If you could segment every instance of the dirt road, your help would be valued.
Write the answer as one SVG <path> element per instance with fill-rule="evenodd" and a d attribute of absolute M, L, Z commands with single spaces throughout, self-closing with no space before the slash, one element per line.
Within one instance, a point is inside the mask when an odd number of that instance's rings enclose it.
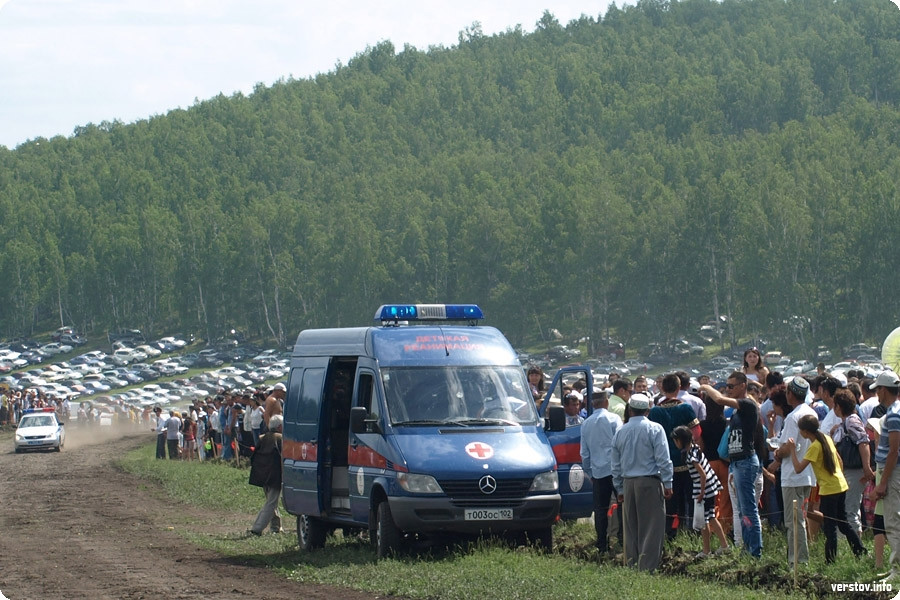
<path fill-rule="evenodd" d="M 294 583 L 263 568 L 243 565 L 238 561 L 191 545 L 170 528 L 181 523 L 210 521 L 210 515 L 185 506 L 176 506 L 148 483 L 115 468 L 114 458 L 148 441 L 146 433 L 102 438 L 94 430 L 89 434 L 72 429 L 63 452 L 14 454 L 10 434 L 0 435 L 0 593 L 10 600 L 146 599 L 187 600 L 269 599 L 273 600 L 305 598 L 337 600 L 370 598 L 374 596 L 345 589 Z"/>

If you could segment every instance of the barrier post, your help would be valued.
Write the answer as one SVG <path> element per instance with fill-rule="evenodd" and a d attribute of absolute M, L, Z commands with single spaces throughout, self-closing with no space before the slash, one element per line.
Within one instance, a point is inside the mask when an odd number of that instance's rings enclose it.
<path fill-rule="evenodd" d="M 799 559 L 798 555 L 799 547 L 798 533 L 799 523 L 797 499 L 793 499 L 793 538 L 792 542 L 793 546 L 793 569 L 794 587 L 797 588 L 798 570 L 798 563 Z"/>

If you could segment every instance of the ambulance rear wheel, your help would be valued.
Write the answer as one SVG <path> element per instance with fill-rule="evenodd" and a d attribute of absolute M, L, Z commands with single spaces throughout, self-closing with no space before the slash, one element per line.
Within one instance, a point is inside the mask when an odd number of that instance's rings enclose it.
<path fill-rule="evenodd" d="M 323 548 L 325 545 L 328 529 L 322 521 L 314 517 L 306 515 L 300 515 L 297 519 L 298 542 L 301 550 L 308 551 Z"/>
<path fill-rule="evenodd" d="M 378 505 L 377 513 L 376 536 L 376 554 L 379 559 L 393 556 L 399 552 L 401 543 L 402 533 L 394 522 L 388 502 L 385 500 Z"/>

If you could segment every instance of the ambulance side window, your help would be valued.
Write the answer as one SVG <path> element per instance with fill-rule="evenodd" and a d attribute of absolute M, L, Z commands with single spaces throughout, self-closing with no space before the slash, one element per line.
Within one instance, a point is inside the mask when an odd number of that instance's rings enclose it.
<path fill-rule="evenodd" d="M 358 392 L 358 405 L 367 409 L 369 419 L 380 419 L 378 402 L 375 396 L 374 376 L 370 373 L 360 373 L 357 386 Z"/>

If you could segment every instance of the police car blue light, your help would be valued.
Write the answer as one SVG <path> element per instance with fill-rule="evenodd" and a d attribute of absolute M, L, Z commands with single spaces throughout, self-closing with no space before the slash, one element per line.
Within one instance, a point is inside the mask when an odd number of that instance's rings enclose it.
<path fill-rule="evenodd" d="M 374 320 L 383 322 L 390 321 L 421 321 L 444 320 L 484 320 L 483 312 L 477 305 L 467 304 L 415 304 L 409 305 L 387 304 L 381 306 L 374 316 Z"/>

